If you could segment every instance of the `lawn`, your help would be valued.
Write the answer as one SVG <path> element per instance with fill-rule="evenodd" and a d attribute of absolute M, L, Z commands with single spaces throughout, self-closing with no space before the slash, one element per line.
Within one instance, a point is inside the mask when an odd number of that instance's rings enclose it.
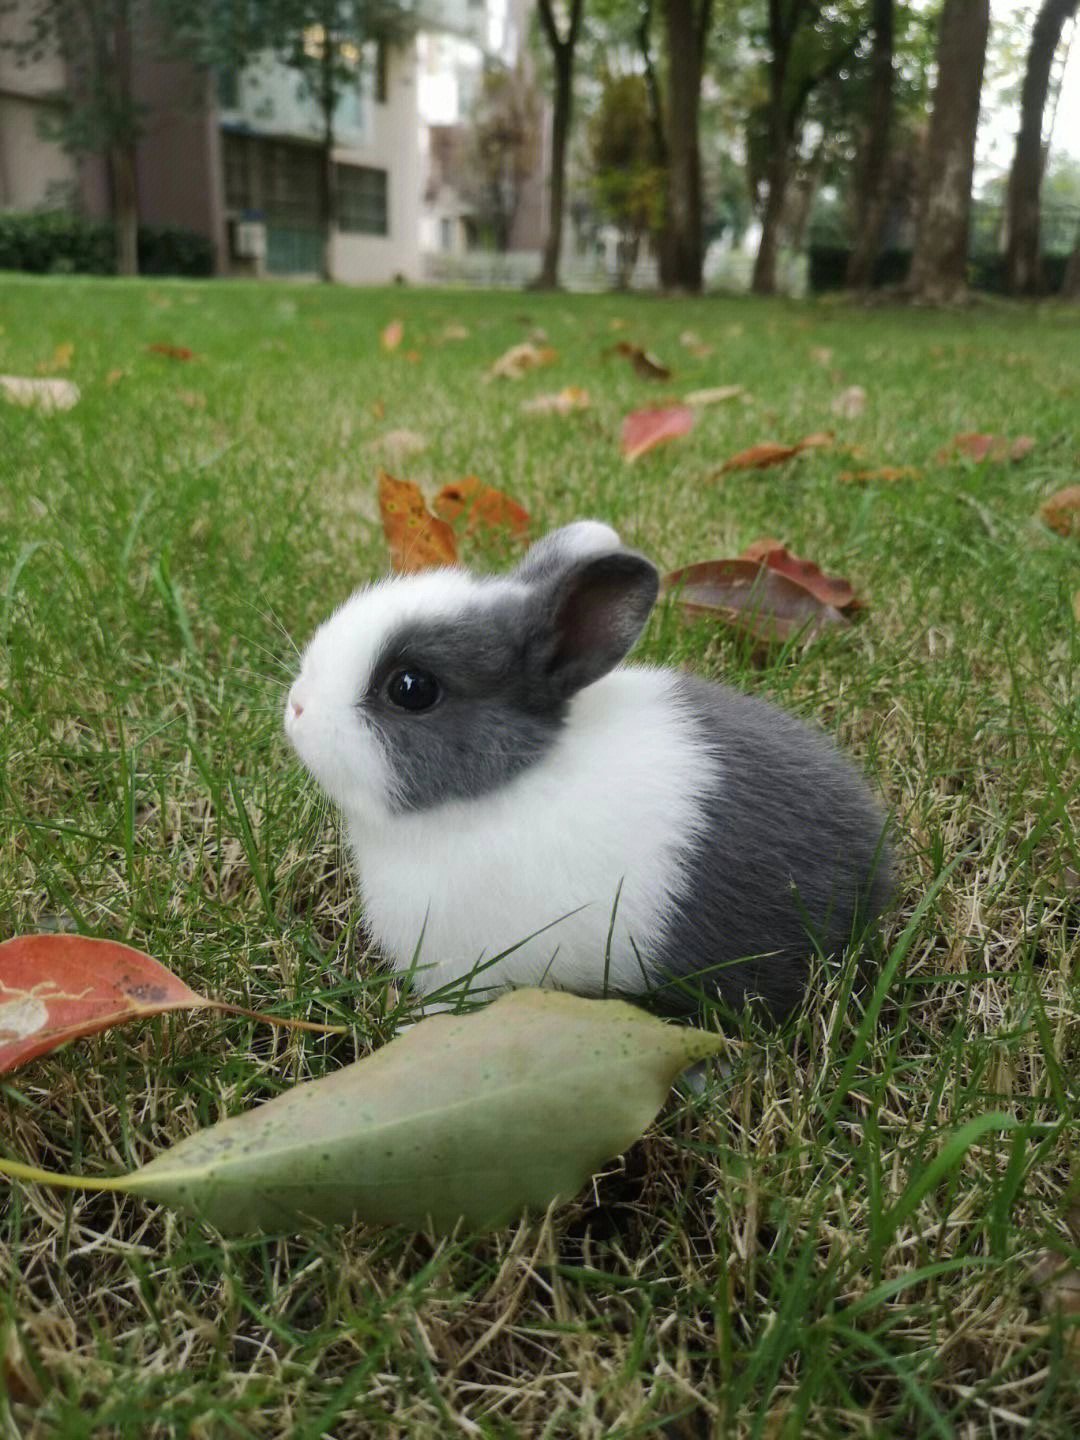
<path fill-rule="evenodd" d="M 750 1030 L 700 1095 L 676 1094 L 647 1136 L 570 1204 L 488 1237 L 331 1230 L 231 1241 L 138 1201 L 0 1184 L 0 1331 L 6 1338 L 7 1434 L 62 1437 L 397 1436 L 1068 1436 L 1080 1431 L 1080 1181 L 1073 1164 L 1080 1086 L 1080 866 L 1076 833 L 1080 712 L 1080 540 L 1058 537 L 1039 520 L 1039 503 L 1075 480 L 1080 456 L 1080 317 L 1075 310 L 980 305 L 957 315 L 829 303 L 0 278 L 0 373 L 73 379 L 82 400 L 63 414 L 0 405 L 0 936 L 60 928 L 125 940 L 159 957 L 195 988 L 262 1010 L 348 1022 L 350 1038 L 300 1035 L 233 1018 L 179 1015 L 105 1033 L 14 1072 L 1 1083 L 3 1152 L 54 1169 L 116 1174 L 191 1131 L 383 1044 L 408 1006 L 366 951 L 334 818 L 303 778 L 281 734 L 280 711 L 299 645 L 352 587 L 386 568 L 374 486 L 380 463 L 433 491 L 471 473 L 510 492 L 544 529 L 584 515 L 603 517 L 665 568 L 731 554 L 767 534 L 851 580 L 867 606 L 856 624 L 767 655 L 727 630 L 657 611 L 639 655 L 725 677 L 819 722 L 859 758 L 894 812 L 902 842 L 898 898 L 881 943 L 896 976 L 859 1010 L 830 971 L 797 1023 L 777 1036 Z M 628 464 L 617 442 L 627 412 L 692 390 L 738 383 L 747 394 L 703 408 L 693 432 Z M 722 459 L 761 440 L 790 441 L 827 429 L 836 441 L 781 467 L 715 476 Z M 935 456 L 960 431 L 1035 440 L 1019 462 Z M 541 332 L 555 360 L 518 381 L 483 378 L 503 351 Z M 574 384 L 590 391 L 591 407 L 563 419 L 522 414 L 521 401 Z M 611 349 L 621 339 L 653 350 L 675 375 L 648 380 Z M 466 541 L 469 563 L 504 565 L 509 547 L 497 536 Z M 866 391 L 861 414 L 834 415 L 834 399 L 854 384 Z M 886 466 L 917 471 L 854 485 L 842 473 Z M 403 459 L 385 437 L 405 429 L 426 442 Z M 386 350 L 379 334 L 399 317 L 404 338 Z"/>

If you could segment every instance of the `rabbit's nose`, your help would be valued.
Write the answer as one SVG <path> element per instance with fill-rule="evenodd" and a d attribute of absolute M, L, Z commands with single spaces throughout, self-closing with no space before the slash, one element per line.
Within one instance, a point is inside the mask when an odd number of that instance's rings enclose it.
<path fill-rule="evenodd" d="M 287 716 L 292 719 L 298 719 L 304 712 L 304 705 L 297 685 L 294 684 L 289 693 L 286 706 Z"/>

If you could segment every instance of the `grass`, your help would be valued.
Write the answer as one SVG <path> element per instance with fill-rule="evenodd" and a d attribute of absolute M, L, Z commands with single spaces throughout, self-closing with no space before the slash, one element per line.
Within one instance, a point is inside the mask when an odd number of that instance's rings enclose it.
<path fill-rule="evenodd" d="M 394 428 L 421 432 L 428 447 L 397 467 L 429 488 L 473 472 L 517 496 L 546 528 L 586 513 L 606 518 L 666 567 L 737 551 L 765 532 L 853 580 L 869 606 L 859 625 L 763 661 L 735 637 L 657 613 L 644 656 L 724 676 L 816 718 L 862 759 L 893 807 L 904 839 L 900 896 L 882 944 L 886 980 L 860 1011 L 833 974 L 784 1035 L 754 1035 L 700 1097 L 675 1097 L 649 1135 L 571 1204 L 487 1238 L 334 1231 L 228 1242 L 137 1202 L 12 1186 L 0 1201 L 0 1322 L 7 1320 L 5 1435 L 82 1437 L 379 1436 L 1072 1436 L 1080 1425 L 1080 1347 L 1067 1311 L 1080 1240 L 1074 1156 L 1078 1109 L 1080 881 L 1076 831 L 1080 712 L 1079 549 L 1040 524 L 1038 502 L 1074 479 L 1080 442 L 1080 368 L 1075 311 L 984 306 L 956 315 L 810 304 L 7 278 L 0 281 L 0 372 L 32 375 L 66 361 L 83 399 L 66 415 L 0 407 L 0 934 L 60 927 L 127 940 L 156 954 L 193 986 L 252 1007 L 351 1023 L 349 1041 L 273 1032 L 240 1019 L 173 1017 L 102 1035 L 17 1071 L 1 1084 L 4 1152 L 55 1168 L 108 1174 L 303 1077 L 322 1074 L 389 1038 L 403 1002 L 363 950 L 362 929 L 334 825 L 286 752 L 278 717 L 298 645 L 351 587 L 385 566 L 373 492 L 378 439 Z M 736 380 L 753 398 L 707 409 L 688 438 L 627 466 L 617 455 L 622 415 L 659 397 Z M 774 471 L 707 479 L 724 456 L 761 439 L 792 440 L 825 427 L 864 451 L 863 465 L 919 466 L 923 478 L 861 487 L 837 482 L 851 458 L 826 449 Z M 1020 464 L 933 460 L 950 435 L 974 429 L 1037 440 Z M 541 327 L 559 360 L 519 382 L 482 382 L 492 360 Z M 593 408 L 566 421 L 523 417 L 520 400 L 571 383 L 590 389 Z M 646 381 L 607 349 L 620 337 L 648 346 L 678 371 L 670 385 Z M 838 420 L 829 403 L 849 383 L 868 392 L 862 415 Z M 400 315 L 405 342 L 386 354 L 379 331 Z M 1046 1251 L 1063 1257 L 1054 1281 L 1033 1283 Z M 714 348 L 704 357 L 679 344 L 688 329 Z M 152 344 L 190 347 L 190 362 L 150 352 Z M 498 565 L 506 555 L 475 544 L 468 559 Z"/>

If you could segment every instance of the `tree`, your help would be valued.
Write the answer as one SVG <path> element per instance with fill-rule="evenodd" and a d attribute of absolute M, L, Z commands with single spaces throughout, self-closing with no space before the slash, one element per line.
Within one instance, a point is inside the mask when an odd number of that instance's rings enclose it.
<path fill-rule="evenodd" d="M 536 283 L 539 288 L 553 289 L 557 286 L 561 249 L 565 194 L 567 142 L 572 118 L 574 57 L 581 24 L 584 0 L 569 0 L 569 14 L 565 34 L 561 32 L 554 13 L 553 0 L 537 0 L 541 25 L 551 51 L 554 69 L 554 81 L 548 225 L 543 251 L 541 271 Z"/>
<path fill-rule="evenodd" d="M 62 61 L 68 81 L 46 126 L 49 135 L 71 152 L 99 154 L 104 161 L 111 216 L 116 224 L 118 268 L 122 274 L 137 274 L 138 201 L 135 155 L 143 124 L 143 109 L 133 92 L 135 48 L 146 32 L 148 15 L 144 0 L 38 0 L 22 12 L 23 35 L 8 45 L 22 62 L 58 57 Z"/>
<path fill-rule="evenodd" d="M 660 242 L 660 276 L 662 285 L 696 291 L 702 289 L 703 249 L 702 183 L 699 132 L 702 80 L 705 52 L 712 12 L 712 0 L 663 0 L 667 79 L 665 145 L 668 174 L 668 183 L 663 231 Z"/>
<path fill-rule="evenodd" d="M 908 286 L 914 298 L 931 303 L 950 303 L 964 296 L 966 289 L 974 149 L 989 26 L 989 0 L 944 0 L 939 26 L 937 50 L 937 75 L 925 155 L 923 188 Z"/>
<path fill-rule="evenodd" d="M 638 257 L 642 237 L 657 231 L 663 207 L 665 171 L 656 163 L 655 140 L 647 83 L 644 75 L 633 73 L 606 77 L 599 105 L 590 125 L 590 150 L 599 210 L 620 230 L 617 277 L 618 288 L 625 288 Z"/>
<path fill-rule="evenodd" d="M 1015 294 L 1032 294 L 1040 288 L 1040 189 L 1045 166 L 1045 148 L 1043 142 L 1043 118 L 1050 86 L 1052 64 L 1065 22 L 1077 12 L 1079 0 L 1045 0 L 1034 23 L 1021 94 L 1021 116 L 1009 181 L 1006 217 L 1006 265 L 1009 290 Z"/>
<path fill-rule="evenodd" d="M 859 4 L 825 4 L 820 0 L 768 0 L 768 98 L 763 111 L 750 116 L 749 128 L 758 130 L 747 149 L 765 157 L 762 168 L 766 194 L 762 216 L 762 233 L 752 279 L 752 290 L 759 294 L 772 294 L 776 286 L 776 267 L 792 160 L 810 96 L 827 82 L 834 82 L 855 55 L 864 32 L 865 16 Z"/>
<path fill-rule="evenodd" d="M 849 287 L 862 288 L 869 284 L 880 244 L 888 200 L 887 179 L 893 108 L 894 76 L 894 0 L 872 0 L 873 42 L 871 56 L 871 76 L 866 130 L 858 160 L 858 182 L 855 194 L 854 240 L 847 267 L 846 282 Z"/>
<path fill-rule="evenodd" d="M 465 146 L 465 163 L 460 167 L 459 192 L 472 203 L 482 226 L 493 236 L 496 250 L 505 251 L 509 246 L 513 225 L 528 178 L 538 166 L 536 155 L 540 108 L 539 97 L 520 64 L 513 69 L 494 63 L 486 65 Z"/>

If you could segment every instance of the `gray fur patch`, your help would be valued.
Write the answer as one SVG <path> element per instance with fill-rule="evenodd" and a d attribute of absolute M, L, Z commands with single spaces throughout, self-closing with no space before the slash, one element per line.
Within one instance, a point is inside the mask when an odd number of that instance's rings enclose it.
<path fill-rule="evenodd" d="M 699 722 L 703 746 L 703 829 L 687 843 L 683 889 L 660 941 L 644 958 L 661 1007 L 686 1012 L 696 1009 L 694 990 L 715 991 L 735 1011 L 751 996 L 761 996 L 774 1018 L 782 1018 L 802 999 L 815 946 L 825 955 L 838 954 L 889 899 L 893 875 L 883 812 L 857 768 L 820 732 L 769 703 L 690 676 L 680 678 L 676 694 Z"/>
<path fill-rule="evenodd" d="M 446 801 L 476 797 L 496 789 L 533 764 L 552 746 L 562 725 L 567 703 L 538 684 L 529 660 L 530 638 L 524 601 L 512 596 L 501 596 L 498 603 L 455 620 L 415 623 L 389 638 L 373 671 L 372 683 L 358 705 L 363 717 L 377 732 L 394 779 L 396 806 L 403 811 L 426 809 Z M 394 671 L 411 666 L 422 668 L 437 677 L 442 693 L 438 703 L 427 712 L 409 713 L 388 702 L 382 689 Z"/>

